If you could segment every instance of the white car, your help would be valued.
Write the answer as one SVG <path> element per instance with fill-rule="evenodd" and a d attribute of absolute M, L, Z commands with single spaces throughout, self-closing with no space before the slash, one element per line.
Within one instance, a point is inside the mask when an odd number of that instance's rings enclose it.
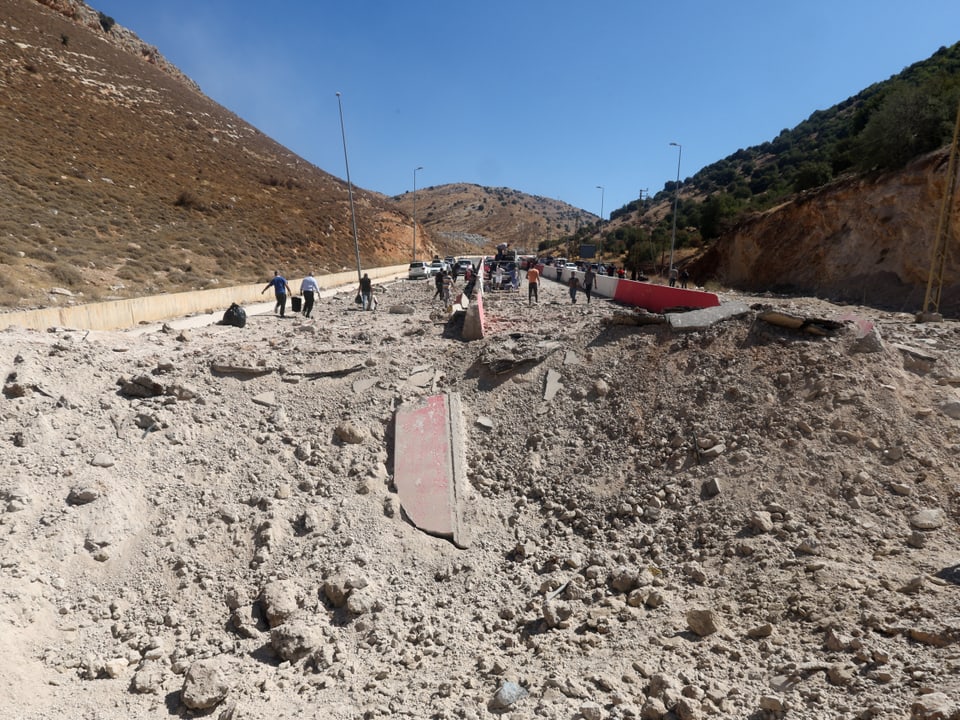
<path fill-rule="evenodd" d="M 430 263 L 428 267 L 430 276 L 436 275 L 443 271 L 448 269 L 447 265 L 443 260 L 435 259 Z"/>
<path fill-rule="evenodd" d="M 410 263 L 408 274 L 408 279 L 412 280 L 419 279 L 424 279 L 431 276 L 431 272 L 427 263 L 420 261 L 415 261 Z"/>

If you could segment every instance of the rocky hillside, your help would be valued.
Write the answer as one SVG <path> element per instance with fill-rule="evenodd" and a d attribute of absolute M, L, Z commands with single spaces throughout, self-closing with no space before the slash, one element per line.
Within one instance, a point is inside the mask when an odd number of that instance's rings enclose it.
<path fill-rule="evenodd" d="M 356 263 L 347 186 L 336 177 L 304 161 L 199 92 L 155 53 L 115 23 L 108 31 L 83 3 L 50 0 L 51 8 L 34 0 L 5 0 L 0 23 L 0 131 L 4 171 L 0 186 L 0 307 L 26 307 L 139 295 L 265 280 L 277 266 L 290 275 L 341 270 Z M 369 265 L 402 262 L 408 258 L 411 219 L 384 196 L 357 188 L 355 194 L 362 262 Z"/>
<path fill-rule="evenodd" d="M 482 247 L 490 248 L 501 242 L 506 242 L 516 249 L 535 253 L 539 242 L 573 234 L 580 226 L 593 225 L 598 219 L 596 215 L 557 200 L 529 194 L 503 187 L 490 187 L 459 183 L 418 189 L 416 196 L 417 221 L 433 234 L 438 245 L 449 241 L 466 240 Z M 405 213 L 412 214 L 414 198 L 412 191 L 393 198 Z"/>
<path fill-rule="evenodd" d="M 78 0 L 5 0 L 0 26 L 0 91 L 6 99 L 0 117 L 4 170 L 0 192 L 0 307 L 15 308 L 57 305 L 265 280 L 276 267 L 291 275 L 339 271 L 356 263 L 347 186 L 340 179 L 304 161 L 201 93 L 198 86 L 132 32 Z M 545 234 L 567 232 L 575 226 L 578 211 L 561 203 L 509 190 L 460 185 L 422 190 L 418 245 L 425 256 L 491 251 L 498 242 L 535 243 Z M 362 263 L 370 265 L 401 263 L 410 259 L 413 203 L 355 187 L 355 202 Z"/>
<path fill-rule="evenodd" d="M 801 196 L 770 211 L 750 217 L 718 241 L 694 267 L 694 276 L 701 281 L 710 278 L 724 285 L 754 291 L 792 292 L 913 312 L 922 309 L 931 263 L 931 252 L 944 192 L 948 152 L 942 151 L 922 157 L 900 172 L 839 182 Z M 955 318 L 960 312 L 960 253 L 949 253 L 940 311 Z M 952 247 L 958 247 L 960 229 L 955 222 Z"/>

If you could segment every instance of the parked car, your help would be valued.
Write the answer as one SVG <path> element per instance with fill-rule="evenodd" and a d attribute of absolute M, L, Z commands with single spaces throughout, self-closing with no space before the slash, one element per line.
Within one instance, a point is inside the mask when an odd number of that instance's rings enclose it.
<path fill-rule="evenodd" d="M 410 263 L 408 273 L 408 279 L 412 280 L 419 279 L 424 279 L 430 277 L 431 273 L 429 267 L 425 261 L 415 261 Z"/>
<path fill-rule="evenodd" d="M 447 265 L 448 269 L 453 268 L 457 263 L 456 257 L 451 256 L 444 257 L 444 261 Z"/>
<path fill-rule="evenodd" d="M 428 266 L 430 276 L 436 275 L 447 269 L 447 264 L 443 261 L 438 259 L 434 259 Z"/>
<path fill-rule="evenodd" d="M 462 274 L 468 269 L 473 270 L 473 263 L 468 259 L 464 258 L 459 260 L 457 264 L 458 269 L 460 274 Z"/>

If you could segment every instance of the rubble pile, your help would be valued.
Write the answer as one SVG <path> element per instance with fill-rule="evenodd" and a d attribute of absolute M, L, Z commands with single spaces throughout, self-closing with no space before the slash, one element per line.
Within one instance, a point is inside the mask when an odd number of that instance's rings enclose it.
<path fill-rule="evenodd" d="M 523 292 L 488 295 L 486 338 L 464 343 L 431 300 L 432 283 L 400 282 L 378 288 L 381 308 L 407 306 L 412 312 L 361 312 L 346 295 L 320 301 L 311 319 L 250 315 L 245 328 L 217 325 L 136 333 L 3 331 L 0 430 L 5 469 L 0 480 L 0 666 L 6 717 L 114 719 L 159 716 L 223 718 L 533 718 L 960 718 L 960 323 L 917 324 L 907 315 L 800 298 L 723 298 L 751 309 L 700 330 L 679 333 L 666 324 L 609 322 L 624 310 L 605 300 L 571 305 L 564 286 L 544 281 L 539 305 L 529 306 Z M 471 543 L 463 549 L 417 530 L 405 516 L 393 483 L 393 417 L 399 405 L 444 392 L 458 392 L 463 410 Z M 770 311 L 841 321 L 813 334 L 762 320 Z"/>

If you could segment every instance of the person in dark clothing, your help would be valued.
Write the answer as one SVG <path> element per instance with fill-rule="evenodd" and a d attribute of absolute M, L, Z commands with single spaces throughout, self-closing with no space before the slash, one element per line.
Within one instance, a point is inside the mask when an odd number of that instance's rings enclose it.
<path fill-rule="evenodd" d="M 593 286 L 596 278 L 596 275 L 592 267 L 588 267 L 585 273 L 583 281 L 583 289 L 587 299 L 588 304 L 590 304 Z"/>
<path fill-rule="evenodd" d="M 435 293 L 432 298 L 433 299 L 442 297 L 443 289 L 444 276 L 446 272 L 443 270 L 435 276 L 435 281 L 436 289 Z"/>
<path fill-rule="evenodd" d="M 686 269 L 682 269 L 680 273 L 680 284 L 681 288 L 687 288 L 690 275 Z"/>
<path fill-rule="evenodd" d="M 267 289 L 273 287 L 275 292 L 276 304 L 274 311 L 278 311 L 281 318 L 285 317 L 285 311 L 287 294 L 290 293 L 290 288 L 285 279 L 280 275 L 279 271 L 275 271 L 274 277 L 264 288 L 261 292 L 261 295 L 265 293 Z"/>
<path fill-rule="evenodd" d="M 361 296 L 362 304 L 362 310 L 373 310 L 372 289 L 372 281 L 366 272 L 360 280 L 359 292 Z"/>

